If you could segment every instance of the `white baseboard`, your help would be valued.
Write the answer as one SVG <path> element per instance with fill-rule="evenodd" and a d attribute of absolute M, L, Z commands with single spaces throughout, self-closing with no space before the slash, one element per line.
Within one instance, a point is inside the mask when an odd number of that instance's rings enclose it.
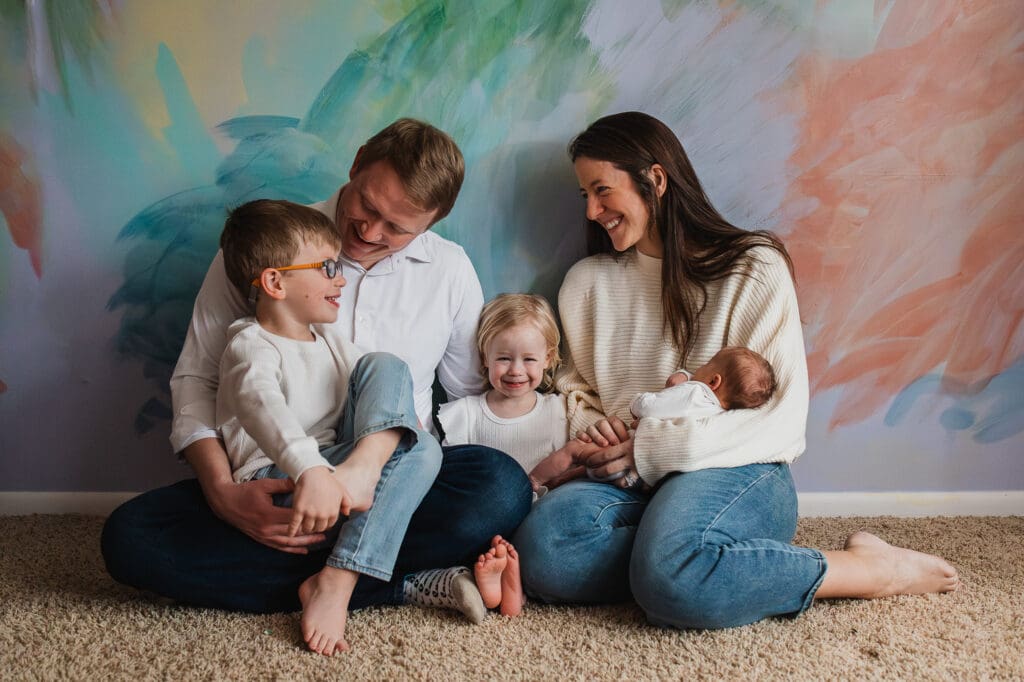
<path fill-rule="evenodd" d="M 800 517 L 894 516 L 899 517 L 959 516 L 1024 516 L 1024 491 L 952 491 L 948 492 L 853 492 L 831 493 L 798 493 Z"/>
<path fill-rule="evenodd" d="M 961 492 L 886 492 L 798 493 L 800 517 L 888 516 L 907 517 L 950 516 L 1024 516 L 1024 491 L 965 491 Z M 0 492 L 0 516 L 73 513 L 105 516 L 123 502 L 139 493 L 132 492 Z"/>
<path fill-rule="evenodd" d="M 6 516 L 36 514 L 65 514 L 69 513 L 106 516 L 123 502 L 137 495 L 137 492 L 0 492 L 0 516 Z"/>

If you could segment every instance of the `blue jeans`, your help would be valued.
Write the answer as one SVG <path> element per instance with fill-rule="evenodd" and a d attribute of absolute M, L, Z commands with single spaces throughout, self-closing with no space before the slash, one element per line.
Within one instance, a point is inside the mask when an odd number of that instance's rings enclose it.
<path fill-rule="evenodd" d="M 335 568 L 349 570 L 383 580 L 389 580 L 411 516 L 433 483 L 440 468 L 442 457 L 440 445 L 429 433 L 419 428 L 415 409 L 412 379 L 406 363 L 389 353 L 369 353 L 359 359 L 351 373 L 345 407 L 337 427 L 336 444 L 322 449 L 320 454 L 335 467 L 346 461 L 360 440 L 371 434 L 394 428 L 404 431 L 399 444 L 382 469 L 374 494 L 374 502 L 369 510 L 353 513 L 341 522 L 326 564 Z M 257 471 L 255 478 L 287 478 L 286 474 L 274 465 Z M 289 493 L 286 506 L 292 504 Z"/>
<path fill-rule="evenodd" d="M 789 544 L 796 530 L 797 500 L 788 464 L 767 464 L 675 474 L 664 479 L 651 496 L 592 481 L 574 481 L 552 491 L 538 501 L 513 540 L 519 554 L 524 585 L 529 595 L 546 602 L 605 603 L 635 599 L 652 624 L 669 627 L 707 629 L 740 626 L 771 616 L 796 615 L 809 607 L 827 569 L 822 552 Z"/>
<path fill-rule="evenodd" d="M 207 504 L 197 480 L 190 479 L 140 495 L 117 508 L 105 522 L 100 544 L 109 574 L 119 582 L 192 605 L 260 613 L 291 611 L 301 608 L 296 592 L 301 582 L 323 568 L 331 551 L 327 547 L 301 555 L 282 552 L 261 544 L 215 516 Z M 412 516 L 394 563 L 393 577 L 389 582 L 361 574 L 350 602 L 350 610 L 379 605 L 403 603 L 402 583 L 406 575 L 425 569 L 472 564 L 496 534 L 511 536 L 531 507 L 532 488 L 522 468 L 506 454 L 480 445 L 445 447 L 439 473 Z"/>

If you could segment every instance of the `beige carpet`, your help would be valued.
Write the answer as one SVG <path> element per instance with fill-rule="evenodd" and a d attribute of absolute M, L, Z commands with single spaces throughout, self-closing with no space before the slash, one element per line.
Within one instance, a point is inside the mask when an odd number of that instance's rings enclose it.
<path fill-rule="evenodd" d="M 960 569 L 964 587 L 954 594 L 879 600 L 821 602 L 797 620 L 778 619 L 723 632 L 671 631 L 649 627 L 634 606 L 587 608 L 529 606 L 522 617 L 512 620 L 493 615 L 477 628 L 448 612 L 413 608 L 372 609 L 352 614 L 348 626 L 349 654 L 328 659 L 304 651 L 300 645 L 297 614 L 253 616 L 167 605 L 116 584 L 105 574 L 97 546 L 102 520 L 96 516 L 38 516 L 0 517 L 0 680 L 203 679 L 207 680 L 396 679 L 748 679 L 862 680 L 867 679 L 1024 679 L 1024 518 L 852 519 L 806 519 L 800 522 L 799 543 L 833 549 L 855 528 L 870 529 L 888 540 L 946 556 Z"/>

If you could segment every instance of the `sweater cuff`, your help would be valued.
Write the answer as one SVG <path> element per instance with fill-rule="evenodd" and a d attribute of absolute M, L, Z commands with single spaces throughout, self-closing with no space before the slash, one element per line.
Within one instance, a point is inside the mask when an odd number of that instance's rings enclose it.
<path fill-rule="evenodd" d="M 293 443 L 281 453 L 280 460 L 277 464 L 278 468 L 289 476 L 296 483 L 303 472 L 315 466 L 328 466 L 333 473 L 334 467 L 320 455 L 318 443 L 315 438 L 307 437 L 298 440 Z"/>

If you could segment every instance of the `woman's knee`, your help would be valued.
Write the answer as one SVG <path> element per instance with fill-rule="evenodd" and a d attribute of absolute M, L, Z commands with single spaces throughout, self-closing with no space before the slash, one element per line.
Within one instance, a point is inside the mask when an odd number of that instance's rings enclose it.
<path fill-rule="evenodd" d="M 736 579 L 757 582 L 765 577 L 754 575 L 732 575 L 728 548 L 714 543 L 696 543 L 688 547 L 663 548 L 663 552 L 651 551 L 634 551 L 630 566 L 630 584 L 635 600 L 653 625 L 683 629 L 723 629 L 749 624 L 766 616 L 747 602 L 746 591 L 735 583 Z"/>
<path fill-rule="evenodd" d="M 515 536 L 514 543 L 520 555 L 521 573 L 525 589 L 535 597 L 550 602 L 610 603 L 629 599 L 628 574 L 629 558 L 636 526 L 643 511 L 643 502 L 619 497 L 619 491 L 603 484 L 574 483 L 550 492 L 535 505 Z"/>

